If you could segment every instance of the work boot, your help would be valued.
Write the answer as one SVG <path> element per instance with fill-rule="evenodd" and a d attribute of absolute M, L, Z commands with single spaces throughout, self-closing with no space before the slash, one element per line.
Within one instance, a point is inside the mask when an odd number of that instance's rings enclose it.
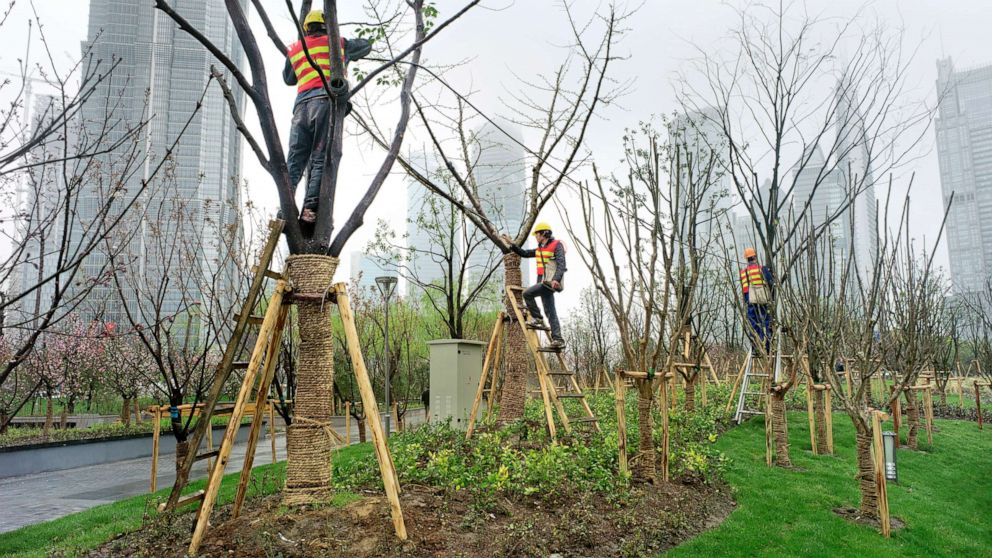
<path fill-rule="evenodd" d="M 549 345 L 549 348 L 554 349 L 560 351 L 565 349 L 566 345 L 565 341 L 562 339 L 553 339 Z"/>
<path fill-rule="evenodd" d="M 525 323 L 526 327 L 531 329 L 544 330 L 549 330 L 548 326 L 545 325 L 543 319 L 534 318 Z"/>
<path fill-rule="evenodd" d="M 311 224 L 315 222 L 317 217 L 315 211 L 310 208 L 304 208 L 300 215 L 300 220 L 305 223 Z"/>

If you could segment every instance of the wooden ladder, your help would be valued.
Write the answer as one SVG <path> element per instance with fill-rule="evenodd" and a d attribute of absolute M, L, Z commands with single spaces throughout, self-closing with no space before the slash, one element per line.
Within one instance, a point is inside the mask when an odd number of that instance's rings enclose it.
<path fill-rule="evenodd" d="M 560 350 L 542 347 L 536 330 L 528 326 L 525 319 L 526 309 L 518 304 L 516 294 L 524 290 L 520 286 L 506 286 L 506 293 L 515 317 L 523 332 L 534 361 L 549 432 L 553 441 L 557 441 L 557 433 L 554 418 L 555 410 L 566 432 L 571 432 L 573 424 L 591 424 L 597 432 L 601 432 L 600 426 L 577 382 L 574 372 L 569 371 Z M 569 417 L 562 402 L 563 399 L 575 399 L 579 401 L 584 414 L 581 416 Z M 560 369 L 552 370 L 546 358 L 547 352 L 556 354 L 560 365 Z M 545 331 L 547 339 L 550 340 L 550 333 Z"/>
<path fill-rule="evenodd" d="M 217 367 L 213 382 L 200 410 L 200 416 L 188 442 L 188 452 L 179 465 L 173 487 L 167 501 L 161 509 L 171 510 L 183 505 L 204 499 L 204 492 L 200 491 L 185 496 L 181 494 L 189 482 L 190 473 L 195 462 L 216 457 L 220 452 L 219 448 L 202 453 L 198 453 L 211 425 L 211 417 L 219 414 L 216 408 L 226 383 L 234 369 L 247 370 L 246 378 L 258 371 L 251 368 L 251 362 L 236 362 L 235 359 L 241 351 L 246 331 L 249 325 L 260 325 L 263 317 L 252 315 L 260 298 L 266 278 L 273 279 L 281 279 L 282 275 L 269 269 L 283 229 L 284 221 L 274 220 L 269 222 L 269 235 L 260 255 L 258 264 L 252 269 L 254 273 L 245 302 L 238 315 L 236 324 L 221 360 Z M 237 406 L 231 407 L 232 414 L 231 423 L 236 422 L 233 413 Z"/>

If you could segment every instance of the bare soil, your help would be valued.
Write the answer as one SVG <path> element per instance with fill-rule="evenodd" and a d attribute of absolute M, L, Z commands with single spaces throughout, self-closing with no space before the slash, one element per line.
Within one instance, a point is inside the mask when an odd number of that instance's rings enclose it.
<path fill-rule="evenodd" d="M 517 498 L 496 497 L 483 501 L 465 491 L 453 491 L 406 484 L 401 499 L 410 540 L 400 541 L 395 537 L 386 499 L 380 494 L 368 494 L 342 507 L 322 506 L 290 510 L 280 505 L 279 494 L 248 502 L 241 517 L 229 521 L 229 506 L 217 510 L 199 555 L 209 557 L 276 557 L 347 556 L 351 558 L 394 557 L 543 557 L 556 554 L 562 558 L 578 557 L 653 556 L 721 523 L 735 507 L 727 485 L 679 484 L 637 485 L 623 502 L 615 502 L 598 493 L 556 494 Z M 89 557 L 185 556 L 194 514 L 157 517 L 142 529 L 119 538 L 90 553 Z"/>
<path fill-rule="evenodd" d="M 833 512 L 843 518 L 853 523 L 869 526 L 881 530 L 881 522 L 877 517 L 863 516 L 859 508 L 834 508 Z M 890 516 L 890 526 L 891 530 L 897 530 L 905 527 L 905 523 L 900 519 L 894 516 Z"/>

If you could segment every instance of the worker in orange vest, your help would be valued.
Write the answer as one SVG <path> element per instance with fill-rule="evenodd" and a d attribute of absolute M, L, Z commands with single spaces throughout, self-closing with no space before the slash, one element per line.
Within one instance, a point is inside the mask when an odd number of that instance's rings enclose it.
<path fill-rule="evenodd" d="M 315 223 L 329 127 L 330 102 L 321 77 L 321 73 L 329 82 L 331 78 L 330 49 L 323 11 L 313 10 L 304 17 L 303 26 L 306 51 L 301 40 L 289 46 L 283 73 L 284 82 L 288 85 L 296 85 L 298 93 L 294 106 L 287 158 L 288 172 L 294 195 L 298 184 L 306 169 L 308 176 L 300 219 L 304 223 Z M 365 39 L 342 39 L 339 52 L 346 67 L 348 62 L 363 58 L 371 52 L 371 43 Z M 318 67 L 316 70 L 307 58 L 307 53 Z"/>
<path fill-rule="evenodd" d="M 747 266 L 740 270 L 740 279 L 744 300 L 747 307 L 747 316 L 750 327 L 749 337 L 752 341 L 753 351 L 757 353 L 758 341 L 762 342 L 766 352 L 770 351 L 771 331 L 771 321 L 769 309 L 772 299 L 773 278 L 769 268 L 758 263 L 756 249 L 748 247 L 744 251 L 744 255 L 747 261 Z"/>
<path fill-rule="evenodd" d="M 563 290 L 563 278 L 566 271 L 565 248 L 563 243 L 553 237 L 550 225 L 542 222 L 535 226 L 533 234 L 538 243 L 538 247 L 532 250 L 523 249 L 511 243 L 510 248 L 521 257 L 534 257 L 537 261 L 537 282 L 523 292 L 523 298 L 531 318 L 526 325 L 533 329 L 549 329 L 544 323 L 541 311 L 537 306 L 536 299 L 539 295 L 550 325 L 551 341 L 549 348 L 560 351 L 566 348 L 555 306 L 554 295 Z"/>

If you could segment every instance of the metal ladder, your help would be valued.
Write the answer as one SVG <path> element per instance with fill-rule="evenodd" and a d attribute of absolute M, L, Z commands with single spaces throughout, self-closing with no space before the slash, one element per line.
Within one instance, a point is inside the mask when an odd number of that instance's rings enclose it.
<path fill-rule="evenodd" d="M 756 415 L 764 415 L 766 407 L 771 375 L 766 370 L 754 372 L 755 358 L 753 353 L 749 352 L 746 361 L 735 414 L 734 421 L 739 424 L 746 418 Z M 760 380 L 752 383 L 752 378 Z"/>

